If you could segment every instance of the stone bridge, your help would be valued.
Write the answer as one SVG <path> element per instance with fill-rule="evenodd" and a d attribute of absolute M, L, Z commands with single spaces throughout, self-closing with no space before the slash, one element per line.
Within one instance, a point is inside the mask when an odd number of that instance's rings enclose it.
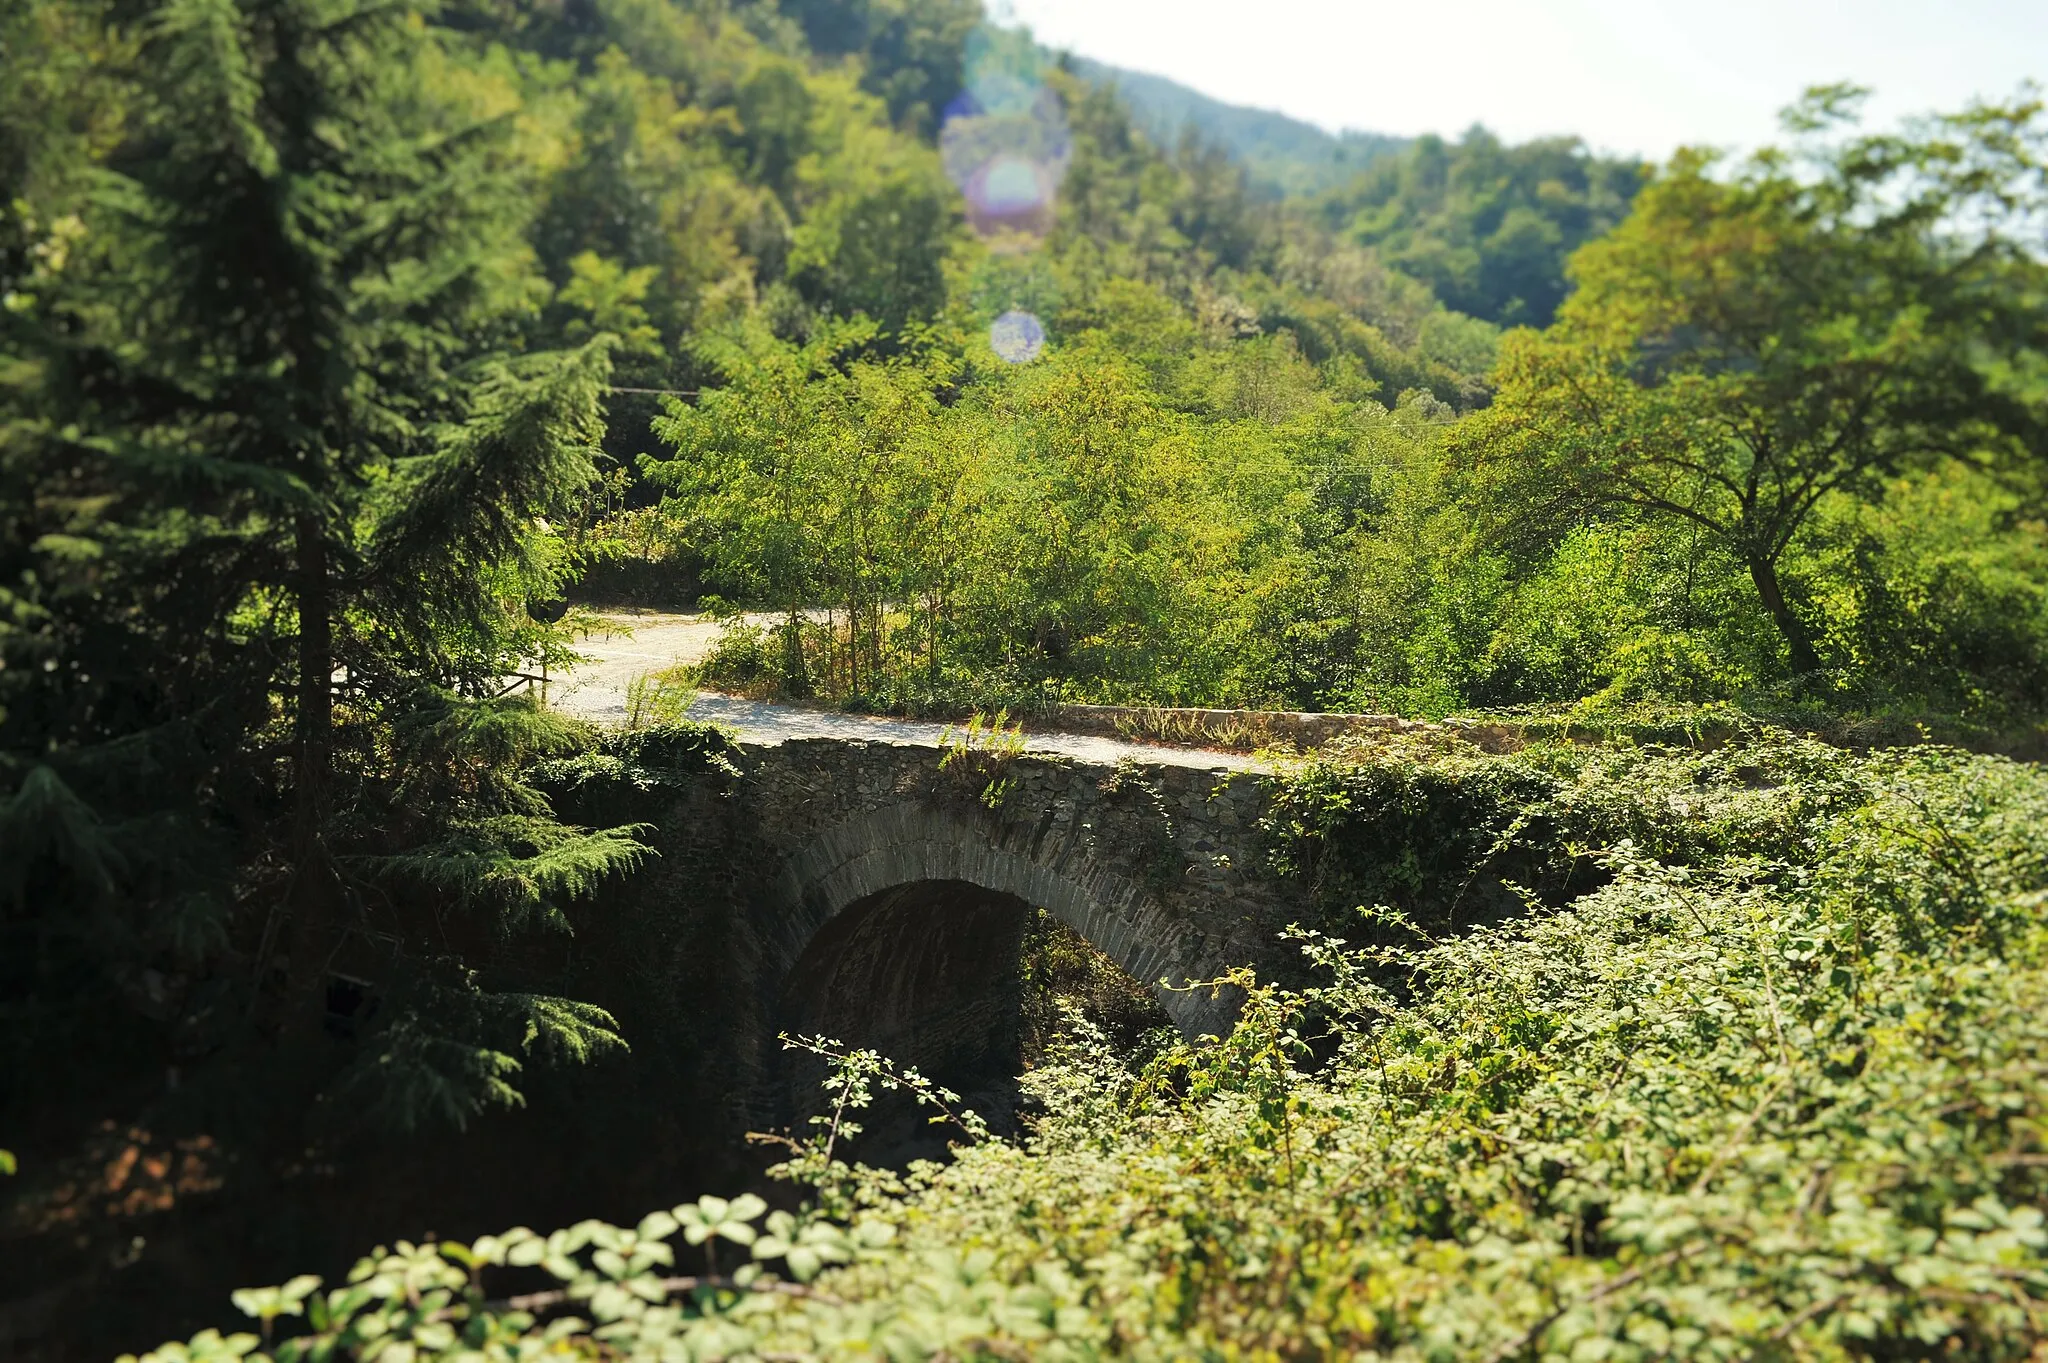
<path fill-rule="evenodd" d="M 1280 928 L 1309 916 L 1302 888 L 1267 874 L 1257 824 L 1269 800 L 1266 779 L 1241 758 L 1111 743 L 1097 756 L 1034 752 L 941 766 L 947 750 L 932 742 L 807 738 L 737 746 L 735 768 L 666 791 L 613 796 L 575 814 L 588 822 L 647 821 L 658 856 L 579 925 L 571 988 L 618 1014 L 640 1065 L 671 1069 L 681 1091 L 704 1094 L 730 1121 L 752 1127 L 784 1123 L 814 1098 L 816 1071 L 785 1057 L 778 1033 L 823 1034 L 851 1045 L 870 1046 L 962 1091 L 1018 1072 L 1021 940 L 1035 908 L 1057 917 L 1150 990 L 1173 1022 L 1189 1036 L 1227 1028 L 1238 1001 L 1228 992 L 1183 987 L 1250 963 L 1266 974 L 1286 973 L 1299 956 L 1277 939 Z"/>

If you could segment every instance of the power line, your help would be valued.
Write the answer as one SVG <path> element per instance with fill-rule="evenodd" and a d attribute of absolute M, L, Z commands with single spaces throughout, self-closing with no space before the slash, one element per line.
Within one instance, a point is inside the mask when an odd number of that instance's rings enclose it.
<path fill-rule="evenodd" d="M 701 390 L 678 390 L 659 388 L 609 386 L 608 391 L 615 393 L 693 396 L 699 395 Z"/>

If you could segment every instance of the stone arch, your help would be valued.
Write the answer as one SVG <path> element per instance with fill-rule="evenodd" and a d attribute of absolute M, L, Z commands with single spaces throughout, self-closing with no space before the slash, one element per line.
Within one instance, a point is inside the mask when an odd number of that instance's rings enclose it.
<path fill-rule="evenodd" d="M 1148 989 L 1180 1030 L 1188 1036 L 1226 1029 L 1235 1007 L 1204 992 L 1161 989 L 1162 976 L 1175 983 L 1213 977 L 1219 970 L 1201 951 L 1197 935 L 1173 920 L 1156 894 L 1104 861 L 1081 825 L 1061 827 L 1050 811 L 1035 823 L 963 814 L 936 802 L 906 801 L 864 811 L 815 834 L 782 865 L 771 889 L 779 930 L 766 943 L 770 978 L 778 997 L 813 944 L 837 917 L 856 906 L 875 906 L 889 893 L 920 885 L 959 885 L 1045 910 L 1078 933 Z"/>
<path fill-rule="evenodd" d="M 799 1035 L 824 1035 L 878 1051 L 953 1090 L 978 1096 L 969 1105 L 994 1120 L 1014 1106 L 1014 1080 L 1022 1066 L 1024 981 L 1018 967 L 1031 918 L 1030 906 L 1017 896 L 958 880 L 919 880 L 870 894 L 848 904 L 821 927 L 771 1002 L 776 1029 Z M 788 1056 L 777 1068 L 795 1106 L 814 1106 L 822 1064 Z"/>

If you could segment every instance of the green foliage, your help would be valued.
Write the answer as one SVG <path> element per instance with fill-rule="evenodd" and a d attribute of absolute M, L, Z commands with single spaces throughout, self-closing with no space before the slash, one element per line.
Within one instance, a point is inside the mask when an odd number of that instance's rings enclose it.
<path fill-rule="evenodd" d="M 416 850 L 357 860 L 352 864 L 371 874 L 412 881 L 464 906 L 485 906 L 507 930 L 539 925 L 566 931 L 570 922 L 557 901 L 590 897 L 607 877 L 635 868 L 649 852 L 636 838 L 648 830 L 643 826 L 588 832 L 569 829 L 549 818 L 506 814 L 455 824 L 443 838 Z"/>
<path fill-rule="evenodd" d="M 1639 162 L 1594 156 L 1575 138 L 1546 139 L 1508 148 L 1477 126 L 1452 145 L 1433 135 L 1422 137 L 1397 154 L 1376 159 L 1352 184 L 1328 194 L 1318 206 L 1326 221 L 1358 243 L 1376 248 L 1390 266 L 1426 283 L 1448 307 L 1503 325 L 1548 325 L 1566 293 L 1565 261 L 1577 248 L 1614 228 L 1626 215 L 1648 169 Z"/>
<path fill-rule="evenodd" d="M 781 0 L 779 8 L 800 23 L 813 49 L 823 55 L 857 54 L 862 57 L 862 87 L 884 99 L 891 121 L 929 136 L 937 131 L 938 117 L 961 87 L 962 49 L 982 18 L 981 7 L 970 0 Z"/>
<path fill-rule="evenodd" d="M 744 695 L 773 694 L 782 688 L 784 652 L 764 627 L 734 620 L 723 628 L 710 653 L 699 666 L 698 677 L 703 684 L 718 690 Z M 807 657 L 817 651 L 804 636 L 810 632 L 799 622 L 799 639 Z M 807 664 L 806 674 L 814 670 Z"/>
<path fill-rule="evenodd" d="M 1068 350 L 1016 371 L 969 358 L 974 381 L 947 406 L 940 399 L 962 367 L 936 348 L 834 368 L 829 357 L 865 333 L 822 332 L 804 347 L 758 339 L 720 345 L 732 382 L 656 423 L 676 457 L 643 462 L 645 476 L 671 492 L 662 514 L 709 558 L 714 581 L 741 599 L 780 609 L 785 621 L 768 635 L 749 623 L 731 628 L 704 670 L 705 681 L 751 694 L 824 695 L 851 705 L 917 709 L 1032 708 L 1053 700 L 1296 700 L 1272 674 L 1266 621 L 1244 617 L 1298 582 L 1344 571 L 1331 551 L 1359 529 L 1387 464 L 1409 454 L 1428 427 L 1417 401 L 1399 413 L 1333 398 L 1287 338 L 1209 348 L 1160 293 L 1125 281 Z M 1130 358 L 1130 334 L 1166 341 L 1140 364 Z"/>
<path fill-rule="evenodd" d="M 956 1107 L 961 1095 L 933 1083 L 913 1068 L 901 1067 L 871 1049 L 852 1048 L 825 1036 L 795 1037 L 781 1035 L 784 1051 L 803 1052 L 827 1061 L 828 1068 L 821 1084 L 826 1109 L 808 1117 L 809 1135 L 804 1138 L 760 1134 L 755 1138 L 788 1149 L 790 1158 L 769 1168 L 770 1177 L 801 1183 L 813 1189 L 817 1210 L 843 1222 L 858 1217 L 860 1210 L 902 1190 L 903 1184 L 888 1172 L 846 1162 L 841 1154 L 864 1130 L 856 1115 L 872 1105 L 878 1092 L 907 1092 L 917 1108 L 933 1108 L 929 1124 L 950 1126 L 971 1142 L 990 1140 L 988 1124 L 974 1111 Z"/>
<path fill-rule="evenodd" d="M 1949 464 L 1897 481 L 1877 504 L 1835 503 L 1824 508 L 1811 545 L 1797 563 L 1822 626 L 1815 648 L 1838 664 L 1844 684 L 1863 678 L 1880 699 L 1919 694 L 1954 712 L 1997 715 L 2002 709 L 2037 707 L 2048 693 L 2040 641 L 2048 636 L 2040 517 L 1999 480 L 1964 465 Z"/>
<path fill-rule="evenodd" d="M 675 495 L 663 513 L 688 541 L 708 546 L 722 589 L 786 611 L 776 666 L 743 629 L 730 638 L 708 678 L 755 695 L 821 693 L 846 705 L 948 711 L 1073 699 L 1371 709 L 1437 715 L 1470 707 L 1574 702 L 1587 713 L 1650 701 L 1736 701 L 1767 710 L 1823 693 L 1834 707 L 1952 713 L 1991 733 L 2024 725 L 2043 703 L 2038 508 L 2017 443 L 2032 417 L 2012 394 L 1949 423 L 1897 406 L 1922 391 L 1951 406 L 2002 381 L 1991 368 L 1936 381 L 1977 323 L 1958 316 L 1950 339 L 1878 358 L 1829 352 L 1832 322 L 1762 298 L 1772 270 L 1792 292 L 1822 290 L 1827 274 L 1755 252 L 1714 265 L 1757 310 L 1816 337 L 1811 365 L 1776 347 L 1783 383 L 1750 366 L 1644 388 L 1622 365 L 1595 395 L 1577 365 L 1586 318 L 1640 312 L 1687 276 L 1647 258 L 1579 298 L 1552 332 L 1517 338 L 1494 406 L 1462 417 L 1420 390 L 1386 410 L 1360 388 L 1344 336 L 1361 324 L 1327 296 L 1283 302 L 1289 330 L 1268 336 L 1227 298 L 1178 299 L 1176 277 L 1049 278 L 991 267 L 973 289 L 1045 288 L 1058 345 L 1028 367 L 997 366 L 971 348 L 955 363 L 828 366 L 784 393 L 774 422 L 737 418 L 747 377 L 671 418 L 680 458 L 646 466 Z M 1768 460 L 1745 465 L 1741 440 L 1660 446 L 1629 422 L 1698 380 L 1755 409 L 1733 429 L 1770 430 Z M 1971 260 L 2012 284 L 2010 326 L 1982 322 L 2016 357 L 2039 352 L 2019 325 L 2029 268 L 2009 255 L 2018 209 Z M 1122 211 L 1088 182 L 1069 205 L 1074 262 L 1117 246 Z M 1684 240 L 1696 218 L 1670 214 L 1668 176 L 1613 241 L 1588 249 L 1588 270 L 1639 237 Z M 1844 413 L 1846 441 L 1794 388 L 1864 380 L 1886 401 Z M 786 452 L 736 478 L 725 441 L 747 429 L 750 450 Z M 1861 141 L 1886 148 L 1895 171 L 1939 143 Z M 1852 289 L 1844 308 L 1909 307 L 1909 271 L 1883 306 Z M 1657 439 L 1719 428 L 1668 414 Z M 838 600 L 844 614 L 806 625 L 795 610 Z M 1790 425 L 1813 418 L 1810 467 Z M 1950 249 L 1901 225 L 1917 252 Z M 1133 241 L 1122 265 L 1151 271 Z M 1915 430 L 1941 446 L 1908 455 Z M 1144 179 L 1142 147 L 1120 174 Z M 1342 262 L 1323 256 L 1322 295 Z M 717 438 L 693 444 L 689 419 Z"/>
<path fill-rule="evenodd" d="M 1349 129 L 1333 135 L 1320 127 L 1273 111 L 1226 104 L 1159 75 L 1114 67 L 1076 56 L 1070 58 L 1072 71 L 1092 82 L 1111 86 L 1130 107 L 1135 122 L 1159 145 L 1170 146 L 1189 133 L 1228 152 L 1233 160 L 1243 166 L 1252 189 L 1269 196 L 1302 195 L 1333 189 L 1356 176 L 1360 169 L 1401 151 L 1408 139 Z"/>
<path fill-rule="evenodd" d="M 855 380 L 835 367 L 835 361 L 874 337 L 873 325 L 860 322 L 825 329 L 803 347 L 781 342 L 758 329 L 706 339 L 704 349 L 731 382 L 693 408 L 671 400 L 667 414 L 655 422 L 655 431 L 677 447 L 676 460 L 642 460 L 645 475 L 678 494 L 678 514 L 703 527 L 715 569 L 788 612 L 783 632 L 783 684 L 793 695 L 805 695 L 811 685 L 801 646 L 802 610 L 824 587 L 823 549 L 848 536 L 863 545 L 868 491 L 842 474 L 847 461 L 864 461 L 868 452 L 852 427 L 861 414 L 849 394 Z"/>
<path fill-rule="evenodd" d="M 268 1108 L 222 1140 L 242 1169 L 324 1164 L 372 1125 L 422 1133 L 521 1103 L 528 1066 L 590 1064 L 626 1046 L 618 1019 L 502 967 L 522 934 L 570 931 L 603 884 L 643 863 L 647 798 L 740 770 L 727 736 L 680 720 L 688 678 L 641 679 L 627 730 L 592 734 L 519 691 L 573 661 L 577 577 L 599 562 L 776 612 L 768 630 L 735 622 L 703 676 L 756 693 L 955 714 L 1083 700 L 1494 710 L 1505 729 L 1605 739 L 1489 757 L 1455 744 L 1339 748 L 1288 773 L 1267 824 L 1272 866 L 1312 891 L 1314 989 L 1229 977 L 1248 1003 L 1229 1037 L 1180 1044 L 1079 944 L 1041 946 L 1027 1137 L 1005 1143 L 915 1072 L 819 1038 L 795 1044 L 830 1065 L 826 1107 L 781 1170 L 813 1190 L 802 1212 L 707 1196 L 640 1222 L 381 1251 L 332 1291 L 307 1278 L 236 1297 L 261 1334 L 204 1333 L 153 1358 L 736 1356 L 2024 1357 L 2042 1333 L 2043 786 L 2033 769 L 1924 748 L 1859 756 L 1758 729 L 1744 708 L 1889 740 L 1926 718 L 2009 739 L 2048 707 L 2048 565 L 2042 558 L 2041 110 L 2028 98 L 1877 135 L 1839 135 L 1851 92 L 1823 91 L 1794 115 L 1799 144 L 1724 173 L 1688 154 L 1652 178 L 1567 143 L 1419 142 L 1319 203 L 1274 202 L 1215 144 L 1150 136 L 1114 92 L 1049 72 L 1073 145 L 1048 237 L 1029 252 L 972 240 L 932 139 L 978 15 L 961 1 L 385 6 L 341 0 L 27 0 L 0 13 L 0 981 L 9 1107 L 155 1088 L 174 1060 L 201 1110 L 254 1089 Z M 846 1162 L 862 1108 L 894 1086 L 970 1139 L 952 1164 L 889 1173 Z M 947 754 L 968 796 L 1000 805 L 1018 741 L 999 713 Z M 1012 365 L 983 338 L 996 315 L 1021 307 L 1044 323 L 1044 352 Z"/>
<path fill-rule="evenodd" d="M 696 697 L 696 674 L 692 667 L 673 667 L 636 676 L 628 683 L 626 728 L 637 729 L 651 725 L 666 726 L 682 722 Z"/>
<path fill-rule="evenodd" d="M 30 770 L 0 811 L 0 839 L 11 851 L 6 881 L 8 896 L 18 904 L 25 893 L 29 874 L 46 860 L 88 899 L 112 895 L 126 860 L 118 843 L 107 835 L 96 812 L 76 795 L 50 766 L 40 765 Z"/>
<path fill-rule="evenodd" d="M 1322 809 L 1353 857 L 1371 857 L 1395 788 L 1470 792 L 1465 807 L 1566 851 L 1599 873 L 1560 890 L 1556 908 L 1446 937 L 1417 930 L 1362 948 L 1312 931 L 1299 937 L 1326 982 L 1297 994 L 1253 981 L 1231 1034 L 1177 1046 L 1135 1070 L 1079 1026 L 1025 1080 L 1044 1113 L 1019 1145 L 971 1132 L 950 1163 L 896 1176 L 845 1164 L 841 1146 L 880 1084 L 916 1081 L 873 1055 L 807 1042 L 836 1062 L 818 1125 L 791 1165 L 825 1200 L 760 1235 L 760 1205 L 711 1199 L 624 1229 L 590 1226 L 410 1251 L 419 1291 L 405 1296 L 398 1257 L 374 1256 L 332 1302 L 275 1356 L 393 1330 L 432 1357 L 499 1339 L 650 1357 L 681 1342 L 709 1357 L 786 1352 L 852 1357 L 1146 1357 L 1313 1352 L 1382 1358 L 1616 1356 L 2026 1359 L 2048 1318 L 2048 1231 L 2042 1224 L 2043 903 L 2048 901 L 2048 785 L 2036 768 L 1929 747 L 1858 757 L 1816 744 L 1776 740 L 1688 752 L 1377 753 L 1357 767 L 1333 759 L 1281 790 L 1294 810 Z M 748 1248 L 759 1267 L 669 1279 L 665 1240 L 681 1224 L 687 1243 Z M 468 1267 L 505 1261 L 540 1263 L 567 1287 L 493 1303 Z M 1476 875 L 1501 840 L 1489 825 L 1441 870 Z M 790 1251 L 810 1225 L 833 1249 L 800 1267 Z M 298 1283 L 243 1307 L 282 1320 Z M 1662 832 L 1662 849 L 1618 834 L 1633 826 Z"/>
<path fill-rule="evenodd" d="M 1170 1020 L 1152 995 L 1081 936 L 1044 910 L 1036 910 L 1027 928 L 1022 956 L 1024 976 L 1022 1059 L 1026 1070 L 1037 1069 L 1081 1038 L 1095 1038 L 1112 1054 L 1130 1057 L 1167 1047 L 1175 1036 Z"/>
<path fill-rule="evenodd" d="M 424 812 L 408 822 L 425 840 L 396 850 L 377 846 L 341 853 L 340 864 L 350 872 L 394 886 L 410 886 L 443 905 L 481 914 L 504 933 L 532 926 L 567 931 L 566 903 L 591 896 L 607 877 L 633 869 L 649 852 L 638 840 L 643 825 L 587 832 L 556 821 L 541 791 L 529 782 L 538 758 L 575 749 L 579 737 L 571 726 L 522 697 L 471 701 L 440 695 L 405 717 L 393 735 L 392 767 L 359 791 L 358 816 L 385 805 L 414 805 Z"/>
<path fill-rule="evenodd" d="M 793 237 L 788 265 L 792 282 L 807 303 L 828 316 L 871 316 L 891 335 L 939 313 L 946 301 L 944 267 L 960 223 L 955 197 L 934 158 L 921 149 L 906 156 L 845 166 L 846 184 L 819 185 L 820 201 Z"/>
<path fill-rule="evenodd" d="M 220 1360 L 292 1360 L 401 1351 L 414 1358 L 523 1356 L 529 1349 L 558 1354 L 617 1347 L 680 1350 L 720 1357 L 748 1338 L 755 1303 L 778 1297 L 823 1303 L 837 1300 L 803 1285 L 825 1264 L 871 1259 L 885 1252 L 895 1235 L 889 1224 L 867 1218 L 850 1227 L 769 1210 L 759 1197 L 748 1195 L 729 1201 L 711 1196 L 648 1215 L 632 1228 L 588 1221 L 544 1237 L 522 1228 L 468 1243 L 399 1244 L 358 1262 L 346 1285 L 321 1293 L 318 1278 L 298 1278 L 282 1287 L 237 1293 L 237 1305 L 261 1322 L 265 1336 L 209 1332 L 140 1356 L 155 1363 L 216 1363 Z M 508 1269 L 540 1269 L 562 1286 L 505 1299 L 487 1299 L 482 1283 Z M 710 1272 L 675 1275 L 677 1231 L 684 1246 L 704 1249 Z M 265 1344 L 280 1321 L 304 1319 L 316 1333 Z M 730 1276 L 715 1271 L 721 1241 L 743 1261 Z M 532 1323 L 566 1305 L 586 1314 Z M 773 1264 L 785 1269 L 787 1277 L 765 1271 Z"/>
<path fill-rule="evenodd" d="M 998 710 L 992 718 L 976 713 L 958 730 L 950 726 L 942 733 L 941 746 L 945 748 L 938 767 L 966 789 L 973 790 L 977 800 L 992 810 L 999 809 L 1013 785 L 1007 772 L 1027 747 L 1020 724 L 1011 724 L 1006 710 Z"/>
<path fill-rule="evenodd" d="M 684 721 L 600 732 L 575 754 L 542 760 L 532 767 L 535 785 L 571 796 L 608 790 L 641 792 L 680 788 L 709 770 L 738 776 L 729 735 L 713 726 Z"/>
<path fill-rule="evenodd" d="M 1451 449 L 1505 516 L 1519 521 L 1582 506 L 1616 506 L 1685 522 L 1743 565 L 1798 674 L 1821 669 L 1813 628 L 1786 595 L 1780 564 L 1827 498 L 1882 499 L 1889 478 L 1953 460 L 2028 468 L 2044 409 L 2002 383 L 2000 369 L 2042 349 L 2041 266 L 2029 241 L 2047 143 L 2038 100 L 1943 119 L 1914 136 L 1866 135 L 1803 146 L 1801 159 L 1766 151 L 1729 182 L 1714 178 L 1708 158 L 1682 155 L 1647 189 L 1624 227 L 1574 259 L 1579 288 L 1550 332 L 1514 336 L 1503 355 L 1496 405 L 1456 434 Z M 1819 137 L 1852 116 L 1852 91 L 1819 91 L 1791 115 Z"/>
<path fill-rule="evenodd" d="M 676 307 L 673 272 L 572 251 L 559 309 L 534 248 L 576 111 L 564 79 L 397 8 L 175 0 L 118 16 L 90 3 L 42 5 L 11 25 L 5 54 L 8 128 L 44 127 L 36 153 L 7 160 L 0 505 L 7 526 L 0 577 L 0 803 L 7 825 L 6 990 L 35 1025 L 8 1031 L 18 1097 L 107 1065 L 161 1064 L 186 1002 L 158 987 L 167 974 L 207 981 L 192 1007 L 284 1038 L 290 1090 L 309 1094 L 330 1079 L 322 1005 L 332 962 L 372 975 L 380 1006 L 347 1022 L 352 1045 L 382 1058 L 347 1082 L 365 1111 L 461 1116 L 507 1096 L 520 1035 L 551 1062 L 596 1055 L 612 1024 L 566 1001 L 502 995 L 446 953 L 451 923 L 565 929 L 571 904 L 646 856 L 632 826 L 590 831 L 559 822 L 525 770 L 578 744 L 570 726 L 505 693 L 506 678 L 571 660 L 558 600 L 579 553 L 551 524 L 571 521 L 597 482 L 614 351 L 641 363 Z M 95 112 L 26 74 L 72 70 Z M 632 80 L 599 61 L 592 100 Z M 376 1073 L 394 1077 L 389 1103 L 362 1086 Z"/>
<path fill-rule="evenodd" d="M 483 1111 L 522 1106 L 525 1098 L 513 1081 L 523 1068 L 522 1054 L 556 1064 L 584 1064 L 627 1047 L 615 1019 L 601 1008 L 560 997 L 480 989 L 475 972 L 447 962 L 437 962 L 393 983 L 396 1015 L 370 1035 L 331 1087 L 334 1101 L 347 1107 L 350 1130 L 376 1126 L 411 1134 L 425 1127 L 451 1126 L 460 1130 Z"/>
<path fill-rule="evenodd" d="M 603 431 L 601 398 L 610 375 L 609 335 L 573 353 L 534 355 L 480 365 L 468 376 L 473 386 L 465 421 L 442 432 L 433 450 L 396 462 L 366 516 L 369 526 L 365 555 L 374 572 L 379 595 L 368 608 L 384 630 L 404 630 L 403 643 L 414 656 L 455 653 L 468 642 L 480 656 L 451 663 L 479 668 L 464 679 L 481 687 L 505 669 L 504 644 L 525 644 L 516 634 L 508 640 L 505 601 L 556 597 L 568 574 L 563 550 L 555 536 L 534 533 L 535 523 L 568 512 L 571 499 L 599 479 L 594 457 Z"/>

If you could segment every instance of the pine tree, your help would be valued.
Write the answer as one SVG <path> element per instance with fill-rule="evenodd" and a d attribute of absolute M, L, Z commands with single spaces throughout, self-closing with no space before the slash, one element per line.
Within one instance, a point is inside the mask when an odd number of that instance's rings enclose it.
<path fill-rule="evenodd" d="M 134 60 L 119 66 L 128 122 L 31 245 L 9 257 L 1 505 L 8 532 L 0 681 L 0 827 L 12 849 L 10 923 L 33 937 L 81 905 L 125 921 L 123 962 L 82 951 L 76 969 L 119 977 L 175 936 L 197 952 L 226 940 L 231 893 L 289 927 L 251 942 L 258 990 L 281 944 L 287 985 L 254 1011 L 301 1035 L 320 1018 L 328 964 L 373 897 L 396 916 L 379 931 L 405 945 L 427 900 L 495 915 L 505 929 L 566 923 L 560 906 L 645 854 L 628 828 L 590 833 L 560 825 L 515 769 L 573 736 L 528 704 L 499 695 L 500 679 L 546 641 L 518 603 L 557 594 L 569 561 L 547 527 L 593 479 L 611 338 L 564 353 L 518 354 L 546 292 L 523 241 L 531 202 L 506 115 L 465 104 L 462 83 L 429 78 L 451 55 L 415 13 L 360 0 L 163 0 L 143 13 Z M 391 979 L 426 981 L 387 1011 L 393 1036 L 442 998 L 437 1047 L 365 1039 L 366 1051 L 458 1054 L 432 1098 L 399 1102 L 401 1120 L 509 1100 L 519 1044 L 576 1059 L 618 1043 L 609 1017 L 566 1000 L 490 994 L 471 967 L 401 948 Z M 9 994 L 50 994 L 59 981 L 41 966 L 10 971 Z"/>

